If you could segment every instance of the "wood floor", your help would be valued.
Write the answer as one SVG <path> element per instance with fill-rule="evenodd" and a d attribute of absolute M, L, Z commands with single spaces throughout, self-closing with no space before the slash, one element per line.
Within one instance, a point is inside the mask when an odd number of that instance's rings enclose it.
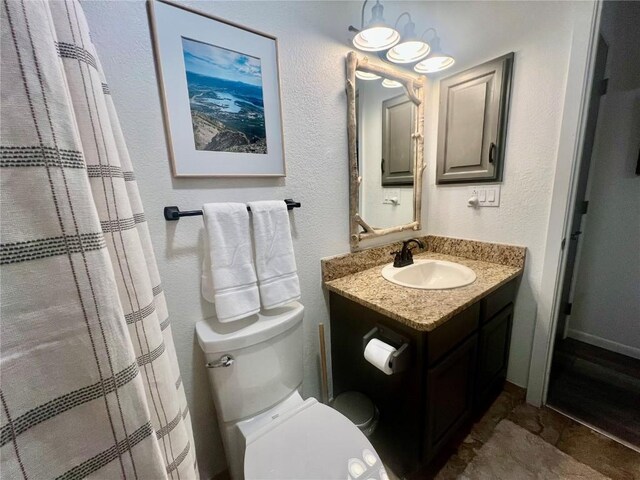
<path fill-rule="evenodd" d="M 549 405 L 608 433 L 640 449 L 640 360 L 629 357 L 568 338 L 558 344 L 555 351 L 548 396 Z"/>

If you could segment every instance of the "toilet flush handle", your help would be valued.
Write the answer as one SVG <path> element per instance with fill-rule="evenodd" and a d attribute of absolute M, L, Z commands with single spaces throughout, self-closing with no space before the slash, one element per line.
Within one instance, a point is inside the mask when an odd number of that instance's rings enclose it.
<path fill-rule="evenodd" d="M 221 356 L 219 360 L 214 362 L 209 362 L 204 365 L 208 368 L 213 368 L 228 367 L 232 365 L 233 365 L 234 361 L 233 357 L 229 354 L 224 354 L 226 355 Z"/>

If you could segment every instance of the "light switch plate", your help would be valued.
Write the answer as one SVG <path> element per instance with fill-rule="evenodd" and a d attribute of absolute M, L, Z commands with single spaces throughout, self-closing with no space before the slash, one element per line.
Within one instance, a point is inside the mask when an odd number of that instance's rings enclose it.
<path fill-rule="evenodd" d="M 470 195 L 470 199 L 475 197 L 478 202 L 468 204 L 471 207 L 499 207 L 500 203 L 500 185 L 486 185 L 484 186 L 479 186 L 471 187 L 469 191 Z"/>
<path fill-rule="evenodd" d="M 400 190 L 398 189 L 391 189 L 385 188 L 384 191 L 384 197 L 383 204 L 400 205 Z"/>

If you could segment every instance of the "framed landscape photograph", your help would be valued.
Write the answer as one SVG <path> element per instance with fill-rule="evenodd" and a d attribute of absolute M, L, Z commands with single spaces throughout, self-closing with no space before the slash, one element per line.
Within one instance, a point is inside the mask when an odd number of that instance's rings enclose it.
<path fill-rule="evenodd" d="M 164 0 L 151 0 L 149 4 L 156 60 L 164 112 L 165 127 L 174 176 L 285 176 L 277 48 L 276 38 Z"/>

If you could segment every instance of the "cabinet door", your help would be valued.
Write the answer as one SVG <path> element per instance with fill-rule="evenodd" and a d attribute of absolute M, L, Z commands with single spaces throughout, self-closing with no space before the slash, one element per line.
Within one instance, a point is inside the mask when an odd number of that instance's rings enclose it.
<path fill-rule="evenodd" d="M 437 183 L 471 182 L 484 181 L 501 181 L 511 74 L 513 59 L 513 53 L 504 56 L 444 79 L 440 83 L 439 123 L 438 136 L 437 169 Z"/>
<path fill-rule="evenodd" d="M 431 460 L 437 452 L 469 417 L 472 411 L 475 368 L 477 353 L 477 334 L 475 334 L 444 358 L 440 363 L 427 371 L 427 400 L 428 406 L 426 444 L 426 461 Z"/>
<path fill-rule="evenodd" d="M 415 129 L 415 106 L 406 94 L 382 101 L 382 159 L 381 163 L 382 177 L 382 186 L 413 186 L 414 142 L 413 136 Z"/>
<path fill-rule="evenodd" d="M 499 391 L 506 376 L 508 362 L 513 313 L 513 304 L 509 304 L 485 324 L 480 330 L 479 341 L 478 369 L 477 378 L 476 395 L 478 407 L 482 408 L 492 400 L 495 393 Z"/>

